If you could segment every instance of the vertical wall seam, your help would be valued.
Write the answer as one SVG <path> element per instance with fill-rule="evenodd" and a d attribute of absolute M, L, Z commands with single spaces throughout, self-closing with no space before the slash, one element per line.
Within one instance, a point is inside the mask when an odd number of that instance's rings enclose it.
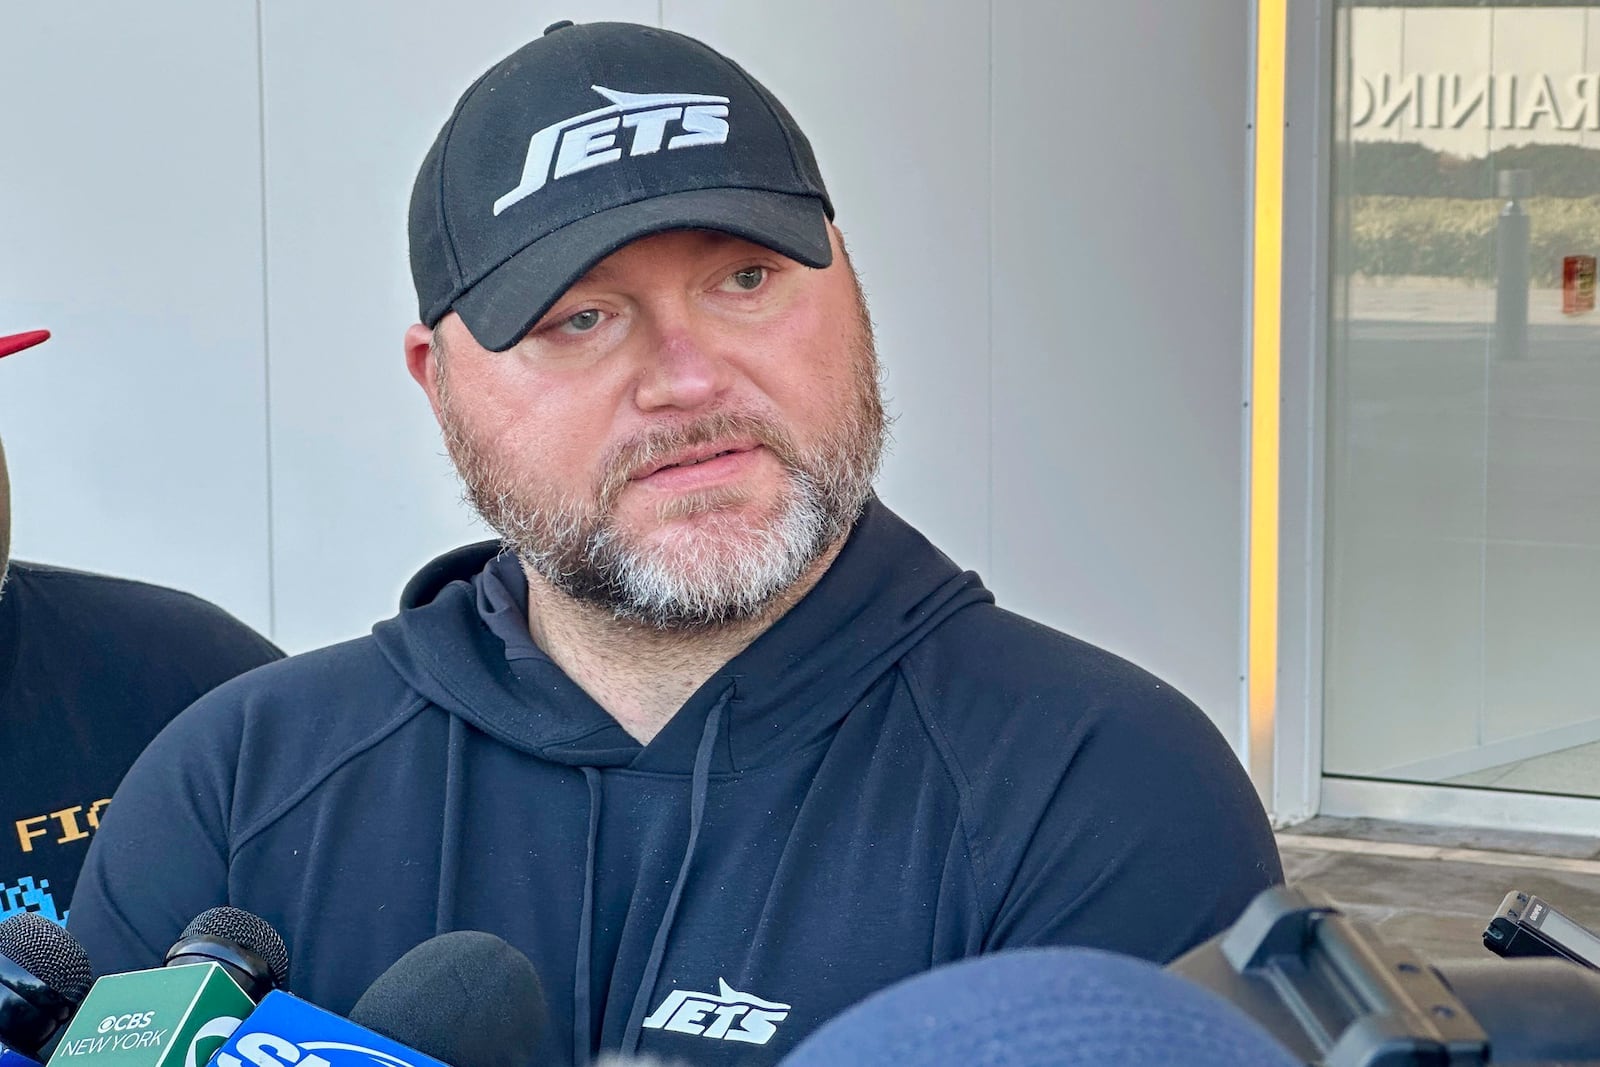
<path fill-rule="evenodd" d="M 1254 296 L 1256 289 L 1256 124 L 1258 120 L 1259 62 L 1256 58 L 1261 38 L 1261 5 L 1252 2 L 1248 14 L 1250 45 L 1250 66 L 1245 85 L 1245 192 L 1245 244 L 1242 267 L 1245 280 L 1240 307 L 1240 363 L 1240 394 L 1238 398 L 1238 477 L 1243 488 L 1238 501 L 1238 693 L 1237 722 L 1233 739 L 1240 759 L 1254 778 L 1253 738 L 1251 734 L 1250 642 L 1254 587 L 1250 544 L 1254 497 L 1251 467 L 1253 403 L 1254 329 Z"/>
<path fill-rule="evenodd" d="M 262 0 L 256 0 L 256 49 L 258 88 L 258 138 L 261 272 L 263 413 L 264 417 L 267 577 L 268 589 L 268 635 L 278 641 L 278 589 L 276 575 L 273 425 L 271 357 L 271 321 L 268 218 L 268 176 L 266 110 L 265 41 L 266 33 Z"/>
<path fill-rule="evenodd" d="M 1300 734 L 1300 795 L 1285 800 L 1281 775 L 1275 774 L 1275 814 L 1286 802 L 1296 814 L 1315 815 L 1320 801 L 1321 735 L 1325 713 L 1323 655 L 1326 611 L 1325 494 L 1328 375 L 1331 287 L 1333 137 L 1332 114 L 1338 84 L 1334 70 L 1335 0 L 1319 0 L 1311 32 L 1315 61 L 1308 138 L 1302 133 L 1294 140 L 1311 145 L 1310 202 L 1315 212 L 1305 242 L 1315 264 L 1309 282 L 1310 333 L 1301 335 L 1308 348 L 1307 373 L 1301 385 L 1308 423 L 1303 462 L 1302 541 L 1299 551 L 1300 624 L 1304 627 L 1300 653 L 1299 715 L 1304 728 Z M 1294 34 L 1293 22 L 1285 33 Z"/>
<path fill-rule="evenodd" d="M 1259 3 L 1251 3 L 1247 14 L 1248 70 L 1244 108 L 1245 138 L 1245 177 L 1242 209 L 1246 225 L 1242 267 L 1244 283 L 1241 301 L 1241 366 L 1239 424 L 1240 441 L 1239 474 L 1242 489 L 1238 503 L 1239 543 L 1238 684 L 1236 733 L 1232 740 L 1240 758 L 1254 778 L 1251 727 L 1251 645 L 1253 604 L 1252 511 L 1253 504 L 1252 437 L 1253 402 L 1252 395 L 1255 272 L 1257 268 L 1254 255 L 1256 196 L 1257 97 L 1259 77 Z M 1257 780 L 1258 790 L 1265 784 Z"/>
<path fill-rule="evenodd" d="M 996 260 L 995 249 L 995 205 L 998 185 L 995 149 L 996 97 L 995 73 L 996 29 L 995 0 L 988 1 L 987 135 L 986 259 L 985 320 L 988 355 L 986 418 L 987 451 L 986 504 L 984 558 L 985 574 L 993 581 L 996 527 L 995 494 L 996 413 L 995 408 L 999 356 L 996 350 L 994 302 Z"/>

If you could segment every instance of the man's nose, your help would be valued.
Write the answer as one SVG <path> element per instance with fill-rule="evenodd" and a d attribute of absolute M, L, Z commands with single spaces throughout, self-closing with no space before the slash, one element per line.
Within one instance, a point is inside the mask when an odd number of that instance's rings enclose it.
<path fill-rule="evenodd" d="M 726 340 L 705 316 L 686 311 L 655 317 L 636 393 L 636 403 L 642 412 L 672 408 L 690 410 L 710 405 L 726 390 L 731 379 L 731 368 L 723 353 Z"/>

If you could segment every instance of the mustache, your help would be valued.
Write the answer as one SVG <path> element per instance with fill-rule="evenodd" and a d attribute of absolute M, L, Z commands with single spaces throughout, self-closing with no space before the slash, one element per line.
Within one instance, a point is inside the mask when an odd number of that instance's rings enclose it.
<path fill-rule="evenodd" d="M 619 443 L 611 449 L 602 463 L 594 494 L 603 509 L 608 511 L 628 483 L 632 471 L 657 464 L 666 457 L 683 450 L 733 439 L 751 439 L 766 447 L 789 470 L 799 469 L 801 456 L 792 436 L 775 422 L 749 412 L 713 412 L 692 421 L 650 429 Z"/>

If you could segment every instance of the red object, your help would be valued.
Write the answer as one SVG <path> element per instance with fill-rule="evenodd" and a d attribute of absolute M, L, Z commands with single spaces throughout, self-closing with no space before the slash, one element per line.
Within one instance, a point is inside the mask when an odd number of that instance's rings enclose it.
<path fill-rule="evenodd" d="M 1596 306 L 1596 257 L 1592 255 L 1575 255 L 1565 257 L 1563 261 L 1563 294 L 1562 309 L 1565 314 L 1572 315 L 1593 311 Z"/>
<path fill-rule="evenodd" d="M 0 336 L 0 357 L 4 357 L 31 347 L 48 339 L 51 335 L 48 330 L 37 330 L 12 335 Z"/>

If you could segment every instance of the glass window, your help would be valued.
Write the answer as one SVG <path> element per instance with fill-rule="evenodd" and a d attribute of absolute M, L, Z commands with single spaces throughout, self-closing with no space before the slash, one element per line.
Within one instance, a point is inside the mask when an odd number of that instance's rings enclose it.
<path fill-rule="evenodd" d="M 1330 347 L 1324 761 L 1327 774 L 1600 796 L 1600 476 L 1600 314 L 1595 311 L 1595 256 L 1600 253 L 1600 5 L 1341 1 L 1334 179 L 1334 320 Z"/>

